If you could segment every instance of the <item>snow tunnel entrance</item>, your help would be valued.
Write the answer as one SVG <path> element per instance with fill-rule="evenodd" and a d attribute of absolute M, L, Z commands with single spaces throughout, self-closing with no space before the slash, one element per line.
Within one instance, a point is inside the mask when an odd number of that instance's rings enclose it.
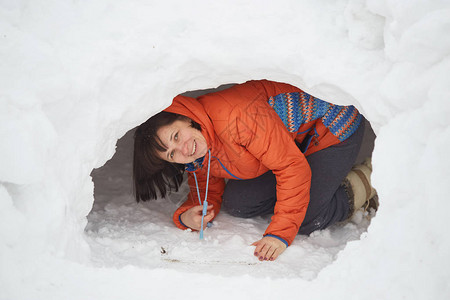
<path fill-rule="evenodd" d="M 299 235 L 286 252 L 274 263 L 260 263 L 253 256 L 253 247 L 248 246 L 263 233 L 269 222 L 269 218 L 237 219 L 223 212 L 215 220 L 215 229 L 205 231 L 205 241 L 199 241 L 198 233 L 180 230 L 173 225 L 171 215 L 184 200 L 189 190 L 186 179 L 178 192 L 172 194 L 166 199 L 136 203 L 132 193 L 132 176 L 133 138 L 135 129 L 131 129 L 117 142 L 116 153 L 105 165 L 91 172 L 94 183 L 94 205 L 88 217 L 88 223 L 85 232 L 92 251 L 92 262 L 98 266 L 119 267 L 130 265 L 145 269 L 164 268 L 189 271 L 218 273 L 230 276 L 245 274 L 259 276 L 282 277 L 296 275 L 304 279 L 313 280 L 321 270 L 334 261 L 338 252 L 345 248 L 347 242 L 360 239 L 361 233 L 366 232 L 371 218 L 364 217 L 362 212 L 354 216 L 351 222 L 332 226 L 324 230 L 315 232 L 308 237 Z M 366 122 L 363 143 L 356 162 L 361 162 L 373 152 L 375 135 L 369 123 Z M 217 89 L 186 92 L 188 96 L 195 97 Z M 225 85 L 218 88 L 223 89 L 230 86 Z"/>

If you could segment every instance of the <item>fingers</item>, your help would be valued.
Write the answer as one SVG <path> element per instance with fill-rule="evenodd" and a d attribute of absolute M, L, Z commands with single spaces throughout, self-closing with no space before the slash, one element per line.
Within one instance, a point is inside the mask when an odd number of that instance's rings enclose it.
<path fill-rule="evenodd" d="M 192 208 L 191 209 L 197 214 L 201 216 L 203 211 L 203 206 L 199 205 L 197 206 L 196 206 Z M 208 205 L 207 208 L 207 214 L 211 212 L 212 210 L 213 212 L 213 205 Z"/>
<path fill-rule="evenodd" d="M 200 216 L 201 218 L 203 211 L 203 206 L 197 205 L 199 206 L 195 206 L 189 209 L 191 215 L 194 216 Z M 212 213 L 214 213 L 213 206 L 214 205 L 209 205 L 207 208 L 207 214 L 205 215 L 208 215 Z"/>
<path fill-rule="evenodd" d="M 207 212 L 206 216 L 210 216 L 214 217 L 215 216 L 215 212 L 212 208 L 212 207 L 211 205 L 211 209 L 207 211 Z"/>
<path fill-rule="evenodd" d="M 205 216 L 214 215 L 214 212 L 212 204 L 211 206 L 210 204 L 207 208 L 207 212 Z"/>
<path fill-rule="evenodd" d="M 282 248 L 277 248 L 272 254 L 269 260 L 271 260 L 271 261 L 276 259 L 283 251 L 284 253 L 284 249 Z"/>
<path fill-rule="evenodd" d="M 189 210 L 193 210 L 191 211 L 196 214 L 200 214 L 200 215 L 202 214 L 203 206 L 198 205 L 193 207 Z"/>
<path fill-rule="evenodd" d="M 215 216 L 215 214 L 213 210 L 212 210 L 206 214 L 204 218 L 204 221 L 207 222 L 211 221 Z"/>
<path fill-rule="evenodd" d="M 207 213 L 204 218 L 203 228 L 205 229 L 207 226 L 208 222 L 209 222 L 215 217 L 215 213 L 213 209 L 212 210 L 213 206 L 211 205 L 210 204 L 207 208 Z M 201 223 L 201 213 L 200 215 L 200 225 Z M 200 226 L 199 227 L 200 229 Z"/>
<path fill-rule="evenodd" d="M 266 241 L 262 240 L 261 240 L 257 242 L 255 250 L 254 255 L 257 256 L 260 261 L 267 260 L 269 260 L 271 256 L 275 249 L 273 246 Z"/>
<path fill-rule="evenodd" d="M 276 246 L 271 245 L 266 243 L 259 253 L 258 258 L 260 261 L 265 260 L 273 260 L 272 255 L 276 250 L 277 249 Z"/>
<path fill-rule="evenodd" d="M 265 242 L 260 242 L 255 249 L 254 255 L 261 261 L 266 260 L 266 254 L 269 249 L 270 245 L 269 247 Z"/>

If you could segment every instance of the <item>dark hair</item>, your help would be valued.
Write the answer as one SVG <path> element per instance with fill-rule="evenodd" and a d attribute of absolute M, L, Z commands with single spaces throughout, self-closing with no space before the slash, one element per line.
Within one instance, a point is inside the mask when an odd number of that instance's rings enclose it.
<path fill-rule="evenodd" d="M 170 125 L 178 120 L 186 120 L 191 122 L 191 126 L 197 130 L 201 130 L 200 125 L 186 116 L 163 111 L 153 116 L 137 128 L 134 135 L 133 175 L 134 189 L 134 195 L 137 202 L 155 199 L 159 196 L 165 197 L 167 193 L 173 190 L 177 191 L 183 179 L 184 169 L 184 164 L 170 163 L 160 158 L 160 152 L 167 151 L 166 147 L 157 135 L 158 130 L 164 126 Z"/>

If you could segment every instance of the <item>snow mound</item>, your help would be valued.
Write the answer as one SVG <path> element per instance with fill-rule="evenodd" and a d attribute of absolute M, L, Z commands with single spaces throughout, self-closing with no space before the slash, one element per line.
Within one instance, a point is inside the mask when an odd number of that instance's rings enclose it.
<path fill-rule="evenodd" d="M 163 299 L 194 298 L 266 298 L 270 295 L 292 298 L 301 296 L 316 299 L 342 298 L 449 299 L 450 239 L 446 231 L 449 203 L 446 191 L 450 176 L 450 160 L 447 155 L 450 144 L 450 34 L 450 3 L 446 0 L 423 0 L 257 1 L 139 1 L 40 1 L 21 0 L 0 2 L 0 225 L 0 299 L 127 299 L 154 298 Z M 299 238 L 278 264 L 196 266 L 194 273 L 191 265 L 161 260 L 161 246 L 173 260 L 187 259 L 184 250 L 197 254 L 206 260 L 232 262 L 231 257 L 239 257 L 238 262 L 253 262 L 247 238 L 234 231 L 209 228 L 207 240 L 200 244 L 194 243 L 195 233 L 173 231 L 170 221 L 163 218 L 164 209 L 174 209 L 159 200 L 147 206 L 131 204 L 128 198 L 109 202 L 91 215 L 96 225 L 87 225 L 87 216 L 92 208 L 94 187 L 90 174 L 113 156 L 116 141 L 129 130 L 170 104 L 172 97 L 184 91 L 216 87 L 221 84 L 261 78 L 289 82 L 320 98 L 340 104 L 355 104 L 370 121 L 377 135 L 373 161 L 373 181 L 380 195 L 381 207 L 368 229 L 363 217 L 346 226 L 321 232 L 305 241 Z M 258 232 L 263 219 L 239 224 L 250 232 Z M 319 250 L 346 240 L 347 246 L 323 253 Z M 235 254 L 219 252 L 224 243 L 236 245 Z M 319 262 L 329 265 L 318 273 L 316 266 Z M 226 226 L 230 216 L 217 220 Z M 159 222 L 145 222 L 153 217 Z"/>

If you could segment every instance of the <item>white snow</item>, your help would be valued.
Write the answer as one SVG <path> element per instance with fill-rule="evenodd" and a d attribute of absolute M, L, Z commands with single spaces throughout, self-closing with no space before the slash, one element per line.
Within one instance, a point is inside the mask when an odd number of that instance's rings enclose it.
<path fill-rule="evenodd" d="M 449 203 L 450 160 L 447 156 L 450 140 L 450 1 L 442 0 L 214 1 L 67 1 L 15 1 L 1 0 L 0 8 L 0 299 L 249 299 L 288 298 L 331 299 L 450 299 L 450 239 L 447 232 Z M 94 186 L 90 174 L 114 156 L 116 141 L 127 132 L 170 104 L 174 96 L 185 91 L 217 87 L 222 84 L 262 78 L 291 83 L 322 99 L 341 104 L 355 104 L 370 121 L 377 135 L 373 161 L 373 182 L 379 193 L 381 206 L 371 223 L 361 214 L 350 223 L 297 239 L 277 261 L 258 263 L 249 244 L 259 238 L 267 223 L 266 219 L 240 220 L 221 213 L 214 226 L 205 231 L 206 241 L 199 241 L 197 233 L 180 231 L 173 226 L 170 215 L 181 197 L 135 205 L 130 195 L 127 170 L 106 166 L 99 170 L 103 192 L 97 193 L 94 206 Z M 161 246 L 168 254 L 161 255 Z"/>

